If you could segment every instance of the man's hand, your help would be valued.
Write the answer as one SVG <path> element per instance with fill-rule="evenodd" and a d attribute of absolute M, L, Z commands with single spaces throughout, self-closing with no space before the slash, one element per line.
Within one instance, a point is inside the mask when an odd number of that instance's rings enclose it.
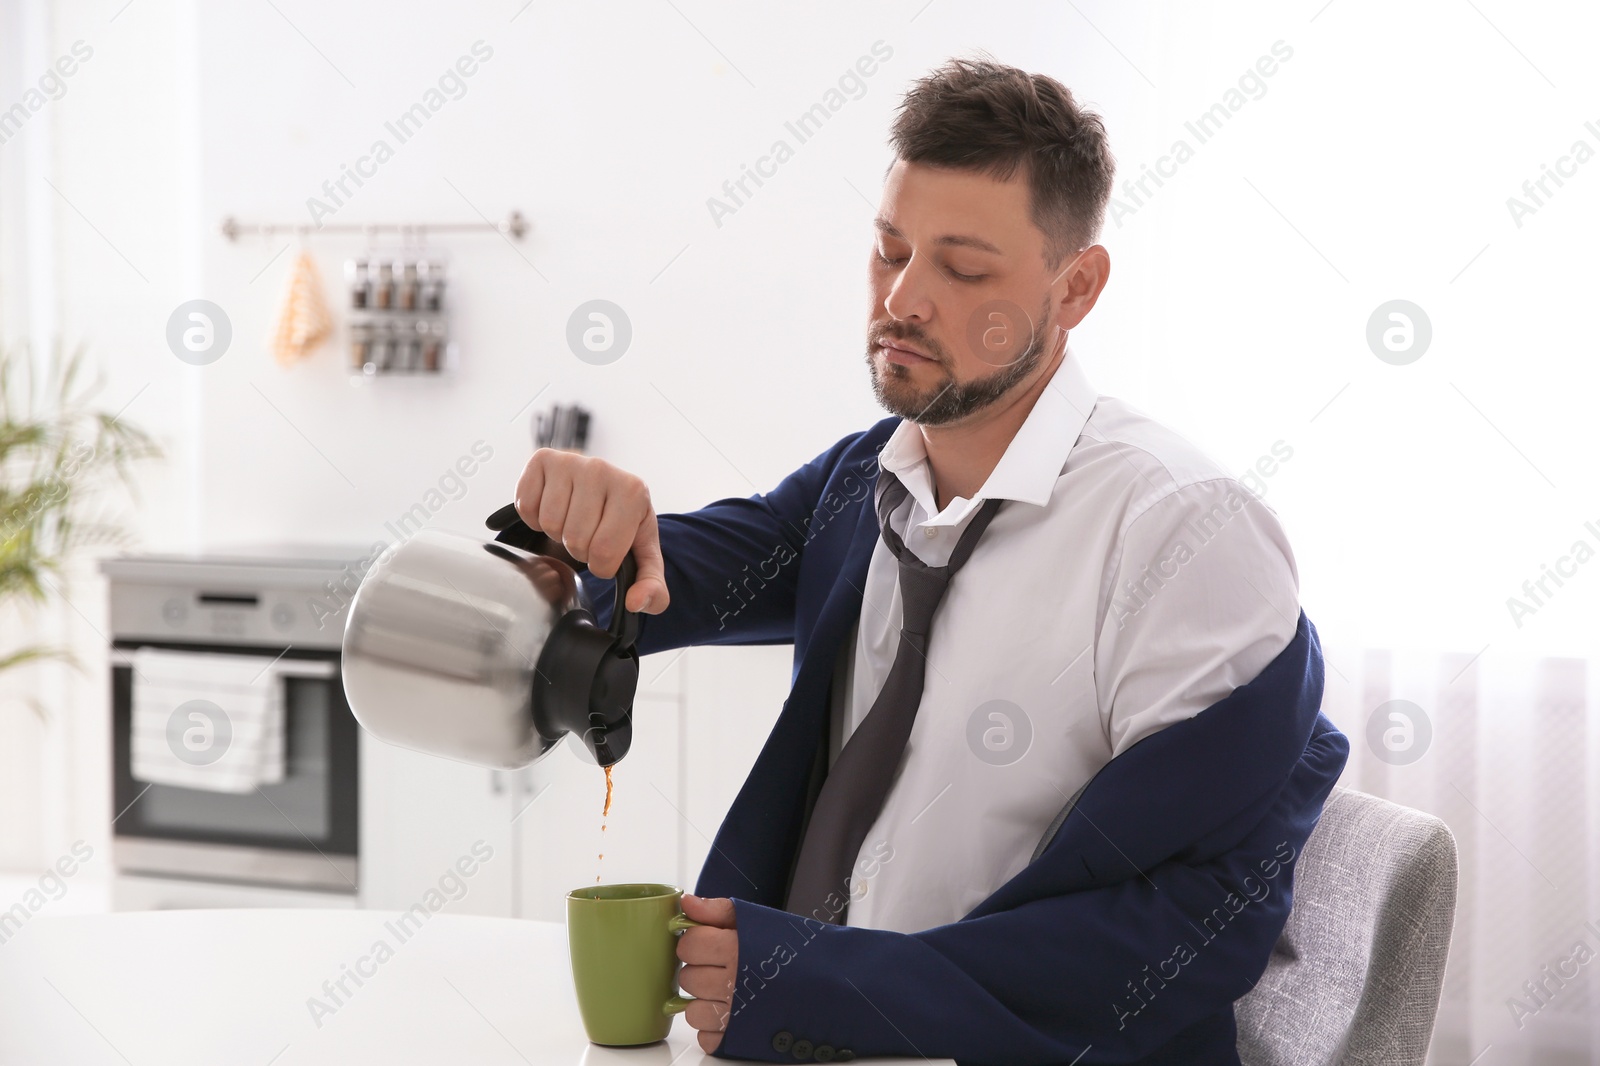
<path fill-rule="evenodd" d="M 678 977 L 682 992 L 697 998 L 684 1014 L 688 1023 L 698 1031 L 698 1041 L 703 1051 L 710 1054 L 721 1044 L 729 1017 L 737 973 L 738 937 L 735 928 L 735 911 L 731 900 L 726 898 L 707 899 L 685 894 L 681 903 L 684 915 L 704 926 L 685 930 L 680 937 L 676 953 L 684 964 Z"/>
<path fill-rule="evenodd" d="M 519 480 L 514 501 L 518 515 L 531 528 L 555 540 L 599 578 L 613 577 L 630 549 L 638 565 L 638 575 L 627 594 L 625 608 L 657 615 L 669 604 L 656 517 L 647 487 L 641 479 L 597 458 L 543 447 L 532 454 Z"/>

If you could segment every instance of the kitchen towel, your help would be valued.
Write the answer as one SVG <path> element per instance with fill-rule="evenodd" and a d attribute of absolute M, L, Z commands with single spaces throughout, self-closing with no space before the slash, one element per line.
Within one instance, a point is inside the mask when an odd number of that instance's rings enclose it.
<path fill-rule="evenodd" d="M 282 782 L 285 771 L 285 724 L 284 683 L 273 659 L 257 656 L 183 652 L 144 647 L 132 652 L 133 686 L 131 737 L 131 775 L 140 781 L 229 793 L 249 793 L 262 784 Z"/>
<path fill-rule="evenodd" d="M 271 340 L 271 348 L 279 364 L 287 365 L 304 358 L 332 332 L 332 318 L 324 297 L 321 277 L 309 251 L 301 250 L 292 268 Z"/>

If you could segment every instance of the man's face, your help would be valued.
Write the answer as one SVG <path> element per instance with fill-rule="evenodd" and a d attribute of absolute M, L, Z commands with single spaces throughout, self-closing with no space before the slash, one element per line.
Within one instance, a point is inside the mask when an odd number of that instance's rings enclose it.
<path fill-rule="evenodd" d="M 895 162 L 886 181 L 869 268 L 871 300 L 867 355 L 877 399 L 890 412 L 925 426 L 963 422 L 1021 388 L 1054 350 L 1057 335 L 1052 273 L 1043 258 L 1044 236 L 1029 218 L 1030 195 L 1022 168 L 1007 183 L 976 173 L 901 162 Z"/>

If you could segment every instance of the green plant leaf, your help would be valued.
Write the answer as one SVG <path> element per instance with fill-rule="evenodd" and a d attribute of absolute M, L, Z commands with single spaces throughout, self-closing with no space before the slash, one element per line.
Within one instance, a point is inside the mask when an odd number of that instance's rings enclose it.
<path fill-rule="evenodd" d="M 127 531 L 104 506 L 108 494 L 123 493 L 137 499 L 134 464 L 163 456 L 154 438 L 117 413 L 97 409 L 91 401 L 105 382 L 98 372 L 88 381 L 90 365 L 83 347 L 64 357 L 58 350 L 41 368 L 24 348 L 0 352 L 0 602 L 10 598 L 43 605 L 64 585 L 72 557 L 87 548 L 127 542 Z M 37 645 L 0 653 L 0 673 L 29 662 L 58 659 L 83 669 L 67 650 Z"/>

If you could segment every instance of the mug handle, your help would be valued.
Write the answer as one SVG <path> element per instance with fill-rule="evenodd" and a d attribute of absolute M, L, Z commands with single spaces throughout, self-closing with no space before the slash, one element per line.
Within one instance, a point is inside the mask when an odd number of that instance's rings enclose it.
<path fill-rule="evenodd" d="M 663 1004 L 662 1013 L 669 1016 L 683 1012 L 691 1003 L 696 1002 L 694 998 L 674 994 Z M 681 912 L 668 921 L 668 929 L 670 933 L 676 934 L 690 928 L 703 926 L 703 924 L 688 918 Z"/>

